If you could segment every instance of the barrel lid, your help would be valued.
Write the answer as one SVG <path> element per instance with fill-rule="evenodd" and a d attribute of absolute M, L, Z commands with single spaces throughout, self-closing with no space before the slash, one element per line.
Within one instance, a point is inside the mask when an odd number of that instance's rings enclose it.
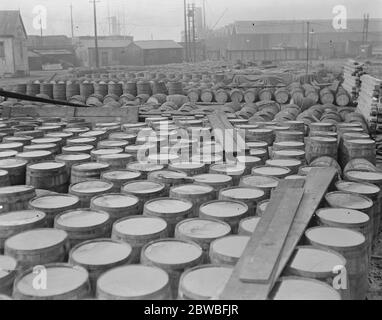
<path fill-rule="evenodd" d="M 37 150 L 35 151 L 31 151 L 19 153 L 17 154 L 17 158 L 26 159 L 38 158 L 51 156 L 52 154 L 52 152 L 45 150 Z"/>
<path fill-rule="evenodd" d="M 359 210 L 364 210 L 373 207 L 373 201 L 365 196 L 349 192 L 337 191 L 338 192 L 333 192 L 326 194 L 325 198 L 329 205 L 333 207 L 339 207 L 352 209 Z"/>
<path fill-rule="evenodd" d="M 62 142 L 62 138 L 39 138 L 31 140 L 32 144 L 55 144 L 59 142 Z"/>
<path fill-rule="evenodd" d="M 149 210 L 149 211 L 158 213 L 167 214 L 174 214 L 182 212 L 186 212 L 192 209 L 193 205 L 191 202 L 184 200 L 179 199 L 163 198 L 159 198 L 157 199 L 151 200 L 145 204 L 145 209 Z"/>
<path fill-rule="evenodd" d="M 287 150 L 280 150 L 274 151 L 273 150 L 274 154 L 288 156 L 292 157 L 295 156 L 301 156 L 305 155 L 305 151 L 301 150 L 285 149 Z"/>
<path fill-rule="evenodd" d="M 302 162 L 301 161 L 294 159 L 275 159 L 273 160 L 267 160 L 266 163 L 268 165 L 277 167 L 281 167 L 298 166 L 302 164 Z"/>
<path fill-rule="evenodd" d="M 255 163 L 263 161 L 258 157 L 254 156 L 237 156 L 236 159 L 239 163 Z"/>
<path fill-rule="evenodd" d="M 276 188 L 279 182 L 277 178 L 269 176 L 247 176 L 242 178 L 242 183 L 246 184 L 244 185 L 252 186 L 260 188 Z"/>
<path fill-rule="evenodd" d="M 256 157 L 263 155 L 264 157 L 264 155 L 268 155 L 268 150 L 264 149 L 250 149 L 250 155 Z"/>
<path fill-rule="evenodd" d="M 139 172 L 127 170 L 113 170 L 115 171 L 110 171 L 103 173 L 102 178 L 106 179 L 117 180 L 131 180 L 138 179 L 141 177 L 141 173 Z"/>
<path fill-rule="evenodd" d="M 298 175 L 291 175 L 287 177 L 286 176 L 285 180 L 306 180 L 306 176 Z"/>
<path fill-rule="evenodd" d="M 245 166 L 243 164 L 237 163 L 239 164 L 216 164 L 211 166 L 210 169 L 212 171 L 218 172 L 229 175 L 241 175 L 243 174 L 245 170 Z"/>
<path fill-rule="evenodd" d="M 108 154 L 99 156 L 99 161 L 105 160 L 122 159 L 132 159 L 133 157 L 132 155 L 123 153 L 115 153 L 111 154 Z"/>
<path fill-rule="evenodd" d="M 161 191 L 163 191 L 165 187 L 163 184 L 155 182 L 145 181 L 135 181 L 133 182 L 127 183 L 127 184 L 123 186 L 123 191 L 126 192 L 134 194 L 144 194 L 155 193 Z"/>
<path fill-rule="evenodd" d="M 366 195 L 378 195 L 381 190 L 378 186 L 372 184 L 356 182 L 342 181 L 340 181 L 336 183 L 336 188 L 340 191 L 344 191 L 349 192 Z"/>
<path fill-rule="evenodd" d="M 89 137 L 98 137 L 106 134 L 106 131 L 96 130 L 90 130 L 92 131 L 85 132 L 80 134 L 80 137 L 84 137 L 88 138 Z"/>
<path fill-rule="evenodd" d="M 267 150 L 268 146 L 268 143 L 263 141 L 256 141 L 254 142 L 248 142 L 246 143 L 246 147 L 250 149 L 257 149 L 266 148 Z"/>
<path fill-rule="evenodd" d="M 260 217 L 250 217 L 243 219 L 240 223 L 240 228 L 247 232 L 248 233 L 252 234 L 255 230 L 261 219 Z"/>
<path fill-rule="evenodd" d="M 327 246 L 332 247 L 341 247 L 345 248 L 358 246 L 365 243 L 365 237 L 361 233 L 348 229 L 343 228 L 323 227 L 310 228 L 312 229 L 307 230 L 305 234 L 308 240 L 315 244 Z"/>
<path fill-rule="evenodd" d="M 104 155 L 117 154 L 123 153 L 123 149 L 119 148 L 111 148 L 109 149 L 102 149 L 92 150 L 91 153 L 93 155 L 100 156 Z"/>
<path fill-rule="evenodd" d="M 183 169 L 190 169 L 188 170 L 195 169 L 199 169 L 204 167 L 205 165 L 201 163 L 195 162 L 176 162 L 169 165 L 174 169 L 180 170 Z"/>
<path fill-rule="evenodd" d="M 289 278 L 281 278 L 277 284 L 272 295 L 274 300 L 341 300 L 340 294 L 335 290 L 331 287 L 325 283 L 321 281 L 310 279 L 293 277 Z"/>
<path fill-rule="evenodd" d="M 0 159 L 4 159 L 13 157 L 17 155 L 18 153 L 17 151 L 13 150 L 4 150 L 6 151 L 1 151 L 0 154 Z"/>
<path fill-rule="evenodd" d="M 208 265 L 195 267 L 189 270 L 182 276 L 180 283 L 181 289 L 184 294 L 189 297 L 194 297 L 198 299 L 203 300 L 217 299 L 224 289 L 230 278 L 234 269 L 228 266 Z"/>
<path fill-rule="evenodd" d="M 226 183 L 232 181 L 232 177 L 222 174 L 201 174 L 203 175 L 198 175 L 193 177 L 194 180 L 199 183 L 212 184 Z"/>
<path fill-rule="evenodd" d="M 57 145 L 52 143 L 48 143 L 44 144 L 38 144 L 26 146 L 24 146 L 24 150 L 39 150 L 55 148 L 57 147 Z"/>
<path fill-rule="evenodd" d="M 109 138 L 113 139 L 122 140 L 126 140 L 133 139 L 137 138 L 137 135 L 125 133 L 119 132 L 115 133 L 113 133 L 109 135 Z"/>
<path fill-rule="evenodd" d="M 94 162 L 86 162 L 88 163 L 76 164 L 71 168 L 80 171 L 89 171 L 93 170 L 106 169 L 110 167 L 110 165 L 109 164 Z"/>
<path fill-rule="evenodd" d="M 188 219 L 183 221 L 178 224 L 176 228 L 178 233 L 192 239 L 192 238 L 197 239 L 213 239 L 220 238 L 226 236 L 231 233 L 231 228 L 228 224 L 218 220 L 208 219 L 196 218 L 194 219 Z"/>
<path fill-rule="evenodd" d="M 97 288 L 98 292 L 104 292 L 116 297 L 131 298 L 144 298 L 162 290 L 168 286 L 169 282 L 169 275 L 163 270 L 156 267 L 140 265 L 129 265 L 116 268 L 106 272 L 102 275 L 100 277 L 97 282 Z"/>
<path fill-rule="evenodd" d="M 196 244 L 192 242 L 182 240 L 172 239 L 165 239 L 161 240 L 154 241 L 145 246 L 142 251 L 145 257 L 151 261 L 160 265 L 182 265 L 190 263 L 201 258 L 202 254 L 202 249 Z"/>
<path fill-rule="evenodd" d="M 131 254 L 132 248 L 129 244 L 115 241 L 110 239 L 98 239 L 95 240 L 84 242 L 76 246 L 71 250 L 70 255 L 70 260 L 76 264 L 80 264 L 82 266 L 101 266 L 113 264 L 127 260 Z"/>
<path fill-rule="evenodd" d="M 272 129 L 260 128 L 256 129 L 249 130 L 250 133 L 272 133 L 273 131 Z"/>
<path fill-rule="evenodd" d="M 67 264 L 52 264 L 44 266 L 46 273 L 46 280 L 48 284 L 45 290 L 35 289 L 34 284 L 36 276 L 32 269 L 25 272 L 15 280 L 15 287 L 21 294 L 32 297 L 49 297 L 49 298 L 72 292 L 85 285 L 88 281 L 89 274 L 84 268 Z"/>
<path fill-rule="evenodd" d="M 73 136 L 73 134 L 72 133 L 60 132 L 52 132 L 45 135 L 45 136 L 49 138 L 68 138 Z"/>
<path fill-rule="evenodd" d="M 178 171 L 166 170 L 162 170 L 158 171 L 155 171 L 150 173 L 149 176 L 149 180 L 152 179 L 182 179 L 187 178 L 187 174 L 183 172 Z"/>
<path fill-rule="evenodd" d="M 94 146 L 90 145 L 85 145 L 86 144 L 82 145 L 74 145 L 63 147 L 63 151 L 64 150 L 68 152 L 80 152 L 89 151 L 94 149 Z"/>
<path fill-rule="evenodd" d="M 107 182 L 96 180 L 92 180 L 90 181 L 85 181 L 77 183 L 71 186 L 71 190 L 75 192 L 86 193 L 84 194 L 89 193 L 89 194 L 93 193 L 104 192 L 111 190 L 113 186 L 113 184 Z"/>
<path fill-rule="evenodd" d="M 313 136 L 315 137 L 310 137 L 310 140 L 321 142 L 336 143 L 337 143 L 338 140 L 335 138 L 327 137 Z"/>
<path fill-rule="evenodd" d="M 175 186 L 171 188 L 171 192 L 178 194 L 189 195 L 203 195 L 214 191 L 214 189 L 210 186 L 206 185 L 186 184 L 188 185 Z"/>
<path fill-rule="evenodd" d="M 73 143 L 78 144 L 85 145 L 90 142 L 90 143 L 94 142 L 93 143 L 98 139 L 90 137 L 86 138 L 84 137 L 80 137 L 78 138 L 69 139 L 68 138 L 67 143 Z"/>
<path fill-rule="evenodd" d="M 333 127 L 334 129 L 334 124 L 327 122 L 316 122 L 312 123 L 308 126 L 312 127 L 310 126 L 317 127 Z"/>
<path fill-rule="evenodd" d="M 316 214 L 321 220 L 328 221 L 347 225 L 354 224 L 352 225 L 364 224 L 370 221 L 369 216 L 359 211 L 350 209 L 340 208 L 325 208 L 317 211 Z"/>
<path fill-rule="evenodd" d="M 215 163 L 223 161 L 223 157 L 222 156 L 218 154 L 214 154 L 202 153 L 203 154 L 193 156 L 191 157 L 191 161 L 194 162 L 202 163 L 206 164 Z"/>
<path fill-rule="evenodd" d="M 203 214 L 216 218 L 231 217 L 240 216 L 246 214 L 248 211 L 248 207 L 245 203 L 237 201 L 227 200 L 218 200 L 212 201 L 201 205 L 200 210 Z"/>
<path fill-rule="evenodd" d="M 291 172 L 290 169 L 282 167 L 276 166 L 260 166 L 262 167 L 253 168 L 252 170 L 252 174 L 256 175 L 257 174 L 268 176 L 273 176 L 286 175 L 290 173 Z"/>
<path fill-rule="evenodd" d="M 369 172 L 359 171 L 353 170 L 355 171 L 349 171 L 345 174 L 350 178 L 352 178 L 362 180 L 373 181 L 378 182 L 382 181 L 382 172 Z M 1 160 L 0 163 L 1 165 Z"/>
<path fill-rule="evenodd" d="M 235 258 L 239 259 L 243 253 L 251 237 L 245 236 L 240 236 L 232 235 L 234 236 L 229 236 L 216 240 L 212 242 L 210 251 L 218 254 L 223 256 Z"/>
<path fill-rule="evenodd" d="M 0 215 L 0 228 L 5 228 L 24 225 L 32 224 L 36 222 L 41 221 L 45 219 L 46 215 L 44 212 L 35 210 L 24 210 L 20 211 L 16 211 L 5 213 Z"/>
<path fill-rule="evenodd" d="M 143 236 L 147 235 L 156 234 L 164 231 L 167 227 L 167 222 L 161 218 L 157 217 L 139 216 L 134 216 L 132 217 L 128 217 L 115 223 L 114 230 L 121 234 L 133 236 Z"/>
<path fill-rule="evenodd" d="M 270 200 L 265 200 L 259 203 L 259 209 L 263 212 L 265 212 L 270 202 Z"/>
<path fill-rule="evenodd" d="M 279 146 L 292 147 L 299 147 L 304 146 L 304 143 L 303 142 L 293 141 L 284 141 L 280 142 L 275 142 L 275 144 Z"/>
<path fill-rule="evenodd" d="M 133 170 L 144 172 L 149 172 L 162 170 L 165 167 L 162 165 L 160 165 L 152 163 L 134 162 L 136 163 L 132 163 L 128 164 L 127 168 Z"/>
<path fill-rule="evenodd" d="M 127 208 L 135 205 L 138 204 L 139 200 L 137 197 L 131 195 L 123 194 L 108 194 L 104 195 L 101 195 L 96 197 L 92 199 L 92 204 L 98 207 L 109 208 Z"/>
<path fill-rule="evenodd" d="M 13 186 L 1 187 L 0 190 L 0 195 L 7 195 L 19 193 L 27 193 L 35 190 L 36 189 L 32 186 L 22 185 L 16 185 L 18 186 Z"/>
<path fill-rule="evenodd" d="M 114 147 L 125 147 L 127 146 L 127 142 L 126 141 L 118 140 L 104 140 L 99 143 L 99 147 L 105 147 L 103 146 Z"/>
<path fill-rule="evenodd" d="M 61 161 L 76 161 L 89 160 L 89 162 L 91 158 L 90 155 L 86 154 L 82 154 L 81 153 L 77 154 L 63 154 L 56 156 L 56 160 Z"/>
<path fill-rule="evenodd" d="M 57 162 L 42 162 L 40 163 L 32 164 L 28 166 L 28 169 L 39 170 L 41 171 L 59 169 L 64 168 L 67 166 L 63 163 Z"/>
<path fill-rule="evenodd" d="M 29 251 L 50 248 L 62 243 L 69 237 L 66 232 L 61 230 L 53 229 L 34 229 L 17 234 L 7 239 L 5 243 L 5 247 L 13 250 L 24 251 Z"/>
<path fill-rule="evenodd" d="M 108 213 L 101 211 L 89 209 L 80 209 L 76 210 L 72 210 L 62 213 L 56 217 L 55 222 L 55 226 L 58 226 L 63 229 L 69 231 L 74 229 L 76 230 L 82 228 L 87 228 L 96 226 L 104 224 L 108 221 L 110 217 Z"/>
<path fill-rule="evenodd" d="M 3 278 L 7 277 L 8 275 L 16 270 L 17 265 L 17 261 L 12 257 L 8 256 L 0 255 L 0 280 Z"/>
<path fill-rule="evenodd" d="M 28 162 L 24 160 L 15 158 L 10 158 L 8 159 L 4 159 L 0 160 L 0 168 L 5 169 L 10 168 L 21 167 L 26 166 Z M 19 153 L 18 155 L 20 155 Z"/>
<path fill-rule="evenodd" d="M 13 142 L 9 143 L 0 143 L 0 149 L 6 150 L 7 149 L 18 148 L 23 147 L 23 144 L 21 143 L 16 142 Z"/>
<path fill-rule="evenodd" d="M 31 204 L 34 208 L 38 208 L 43 210 L 46 209 L 56 209 L 68 207 L 75 205 L 79 203 L 79 198 L 76 196 L 68 194 L 58 194 L 56 195 L 48 195 L 35 198 L 30 201 L 30 206 Z"/>
<path fill-rule="evenodd" d="M 222 196 L 238 200 L 249 200 L 258 199 L 264 197 L 265 193 L 263 190 L 254 188 L 240 187 L 230 187 L 232 188 L 228 188 L 221 190 L 221 194 Z"/>
<path fill-rule="evenodd" d="M 368 139 L 355 139 L 353 140 L 348 140 L 344 143 L 346 143 L 361 145 L 374 145 L 376 142 L 374 140 Z"/>

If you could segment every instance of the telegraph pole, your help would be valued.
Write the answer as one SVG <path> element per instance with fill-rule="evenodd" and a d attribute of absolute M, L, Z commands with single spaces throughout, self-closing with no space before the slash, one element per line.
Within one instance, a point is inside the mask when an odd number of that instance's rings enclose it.
<path fill-rule="evenodd" d="M 192 6 L 192 22 L 193 40 L 193 61 L 196 62 L 196 37 L 195 20 L 195 3 L 193 3 Z"/>
<path fill-rule="evenodd" d="M 98 39 L 97 22 L 97 15 L 96 4 L 96 0 L 92 0 L 93 4 L 94 14 L 94 25 L 95 43 L 95 51 L 96 67 L 99 68 L 99 56 Z"/>
<path fill-rule="evenodd" d="M 206 16 L 206 0 L 203 0 L 203 22 L 205 33 L 207 29 Z"/>
<path fill-rule="evenodd" d="M 308 20 L 307 25 L 307 49 L 306 64 L 307 62 L 306 67 L 306 74 L 310 73 L 309 72 L 309 39 L 310 29 L 309 31 L 310 27 L 310 23 Z"/>
<path fill-rule="evenodd" d="M 184 0 L 184 22 L 185 26 L 184 26 L 185 44 L 185 54 L 186 62 L 189 62 L 189 54 L 188 35 L 187 18 L 187 0 Z"/>
<path fill-rule="evenodd" d="M 70 7 L 71 19 L 71 34 L 73 40 L 74 37 L 74 29 L 73 14 L 73 7 L 71 3 Z"/>

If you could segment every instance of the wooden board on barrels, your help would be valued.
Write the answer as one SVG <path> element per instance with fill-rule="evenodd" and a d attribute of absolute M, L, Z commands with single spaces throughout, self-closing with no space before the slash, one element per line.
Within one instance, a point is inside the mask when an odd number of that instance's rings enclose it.
<path fill-rule="evenodd" d="M 244 254 L 237 264 L 232 276 L 219 298 L 225 300 L 265 300 L 268 296 L 284 269 L 287 263 L 292 255 L 294 250 L 304 233 L 304 232 L 332 182 L 336 175 L 336 170 L 333 168 L 318 168 L 310 171 L 305 184 L 305 192 L 290 229 L 277 264 L 277 269 L 270 282 L 265 284 L 255 283 L 247 283 L 240 280 L 240 276 L 243 265 L 247 258 Z M 271 223 L 266 219 L 261 219 L 262 223 Z M 265 235 L 266 230 L 263 231 Z M 258 233 L 256 232 L 254 236 Z"/>
<path fill-rule="evenodd" d="M 24 117 L 28 116 L 35 117 L 49 117 L 51 116 L 63 118 L 71 118 L 75 117 L 84 118 L 86 122 L 98 123 L 102 122 L 119 121 L 123 123 L 134 123 L 138 122 L 138 107 L 134 106 L 124 107 L 100 107 L 98 108 L 92 107 L 87 108 L 79 107 L 59 106 L 47 105 L 38 106 L 32 105 L 34 106 L 3 106 L 2 117 L 12 118 L 17 117 Z"/>

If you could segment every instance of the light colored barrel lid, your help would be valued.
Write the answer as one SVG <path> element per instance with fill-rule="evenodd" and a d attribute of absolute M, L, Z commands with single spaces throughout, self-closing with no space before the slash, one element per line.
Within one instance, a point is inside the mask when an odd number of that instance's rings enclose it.
<path fill-rule="evenodd" d="M 381 181 L 382 179 L 382 172 L 368 172 L 352 170 L 353 171 L 348 171 L 346 174 L 348 177 L 362 180 L 363 179 L 370 181 Z M 1 165 L 1 161 L 0 163 Z"/>
<path fill-rule="evenodd" d="M 237 164 L 216 164 L 211 166 L 210 169 L 215 171 L 220 172 L 224 174 L 233 175 L 242 175 L 245 169 L 245 167 L 243 164 L 239 163 Z"/>
<path fill-rule="evenodd" d="M 179 223 L 177 227 L 177 231 L 181 234 L 186 236 L 190 238 L 203 239 L 214 239 L 222 237 L 227 235 L 232 231 L 229 225 L 220 221 L 216 220 L 204 219 L 196 218 L 194 219 L 189 219 Z"/>
<path fill-rule="evenodd" d="M 296 175 L 291 175 L 287 177 L 286 176 L 285 180 L 306 180 L 306 176 Z"/>
<path fill-rule="evenodd" d="M 259 158 L 254 156 L 237 156 L 236 158 L 239 163 L 255 163 L 263 161 Z"/>
<path fill-rule="evenodd" d="M 128 192 L 130 192 L 134 194 L 144 194 L 158 192 L 164 189 L 164 185 L 163 185 L 159 183 L 147 181 L 136 181 L 127 184 L 123 187 L 123 191 Z"/>
<path fill-rule="evenodd" d="M 305 151 L 301 150 L 285 149 L 287 150 L 280 150 L 274 151 L 274 154 L 280 155 L 293 157 L 294 156 L 300 156 L 305 155 Z"/>
<path fill-rule="evenodd" d="M 123 153 L 123 149 L 119 148 L 112 148 L 108 149 L 102 149 L 92 150 L 91 153 L 93 155 L 101 156 L 102 155 L 107 155 L 114 154 Z"/>
<path fill-rule="evenodd" d="M 72 154 L 64 155 L 66 154 L 61 154 L 56 157 L 56 161 L 80 161 L 89 160 L 90 162 L 90 155 L 86 154 Z"/>
<path fill-rule="evenodd" d="M 0 190 L 0 195 L 5 195 L 18 193 L 22 193 L 34 191 L 36 189 L 32 186 L 22 185 L 18 185 L 16 186 L 1 187 Z"/>
<path fill-rule="evenodd" d="M 160 240 L 153 242 L 146 246 L 144 250 L 144 254 L 149 260 L 159 264 L 168 265 L 178 265 L 184 264 L 195 261 L 201 257 L 202 253 L 202 249 L 197 245 L 193 243 L 180 240 L 172 239 L 168 239 L 166 240 Z"/>
<path fill-rule="evenodd" d="M 270 200 L 266 200 L 262 202 L 259 204 L 259 206 L 260 210 L 264 212 L 266 211 L 268 204 L 269 206 Z"/>
<path fill-rule="evenodd" d="M 4 169 L 18 167 L 26 166 L 27 165 L 27 161 L 21 159 L 13 158 L 8 158 L 10 159 L 6 159 L 0 160 L 0 167 Z M 19 153 L 18 155 L 20 155 Z"/>
<path fill-rule="evenodd" d="M 258 174 L 270 176 L 278 175 L 282 175 L 290 173 L 290 170 L 286 168 L 275 166 L 261 166 L 263 167 L 253 168 L 252 170 L 252 174 Z"/>
<path fill-rule="evenodd" d="M 355 139 L 353 140 L 347 140 L 346 143 L 356 144 L 361 145 L 374 145 L 376 142 L 374 140 L 368 139 Z"/>
<path fill-rule="evenodd" d="M 45 212 L 34 210 L 24 210 L 20 211 L 16 211 L 5 213 L 0 215 L 0 228 L 8 227 L 25 225 L 34 223 L 43 220 L 46 216 Z"/>
<path fill-rule="evenodd" d="M 25 145 L 24 150 L 38 150 L 45 149 L 56 148 L 57 146 L 56 144 L 48 143 L 46 144 L 38 144 L 26 146 Z"/>
<path fill-rule="evenodd" d="M 94 210 L 88 209 L 77 209 L 79 210 L 68 211 L 63 213 L 57 217 L 55 223 L 61 227 L 70 229 L 79 228 L 86 228 L 101 225 L 105 223 L 109 220 L 109 214 L 105 212 L 101 211 Z"/>
<path fill-rule="evenodd" d="M 248 206 L 244 203 L 236 201 L 224 200 L 216 200 L 218 201 L 213 201 L 203 205 L 200 207 L 200 211 L 204 214 L 215 218 L 230 217 L 240 216 L 248 212 Z"/>
<path fill-rule="evenodd" d="M 103 146 L 118 147 L 125 147 L 127 143 L 127 142 L 120 140 L 104 140 L 99 143 L 99 146 Z"/>
<path fill-rule="evenodd" d="M 191 202 L 183 200 L 177 199 L 166 198 L 162 198 L 160 199 L 155 199 L 150 201 L 145 204 L 146 209 L 151 211 L 152 212 L 163 213 L 167 214 L 174 213 L 185 212 L 192 209 L 193 205 Z"/>
<path fill-rule="evenodd" d="M 373 205 L 373 201 L 368 198 L 364 196 L 353 193 L 347 192 L 338 191 L 329 193 L 325 196 L 326 201 L 333 207 L 341 207 L 353 209 L 357 210 L 370 209 Z"/>
<path fill-rule="evenodd" d="M 183 290 L 186 294 L 189 293 L 194 296 L 196 296 L 203 300 L 212 299 L 217 299 L 224 289 L 233 272 L 233 268 L 223 266 L 207 265 L 192 269 L 184 275 L 181 281 L 181 286 Z"/>
<path fill-rule="evenodd" d="M 329 137 L 325 137 L 315 136 L 310 138 L 312 141 L 323 142 L 332 143 L 336 143 L 339 141 L 335 138 Z"/>
<path fill-rule="evenodd" d="M 310 126 L 321 127 L 334 127 L 334 124 L 327 122 L 313 122 L 315 123 L 311 123 Z"/>
<path fill-rule="evenodd" d="M 74 143 L 78 144 L 85 145 L 90 142 L 94 142 L 98 139 L 94 138 L 90 138 L 92 137 L 87 138 L 83 137 L 77 137 L 79 138 L 68 139 L 67 142 L 70 143 Z"/>
<path fill-rule="evenodd" d="M 4 149 L 3 150 L 7 149 L 18 148 L 23 147 L 23 144 L 22 143 L 14 142 L 12 143 L 0 143 L 0 149 Z"/>
<path fill-rule="evenodd" d="M 86 132 L 80 134 L 81 137 L 96 137 L 101 136 L 107 133 L 106 132 L 106 131 L 97 130 L 94 130 Z"/>
<path fill-rule="evenodd" d="M 13 258 L 9 256 L 0 255 L 0 280 L 8 275 L 12 272 L 16 270 L 17 265 L 17 261 Z"/>
<path fill-rule="evenodd" d="M 258 199 L 264 197 L 265 193 L 263 190 L 254 188 L 238 187 L 234 187 L 232 188 L 228 188 L 221 191 L 222 196 L 227 197 L 234 199 L 241 200 L 247 200 Z"/>
<path fill-rule="evenodd" d="M 34 151 L 31 151 L 19 153 L 17 156 L 17 158 L 28 158 L 26 159 L 35 158 L 46 157 L 52 155 L 52 152 L 45 150 L 38 150 Z"/>
<path fill-rule="evenodd" d="M 340 294 L 335 290 L 325 283 L 317 280 L 300 278 L 283 278 L 276 286 L 273 296 L 273 300 L 341 300 Z"/>
<path fill-rule="evenodd" d="M 167 225 L 166 221 L 160 218 L 155 217 L 139 216 L 131 217 L 115 223 L 114 228 L 118 233 L 133 236 L 142 236 L 160 233 L 166 229 Z"/>
<path fill-rule="evenodd" d="M 64 150 L 74 152 L 81 152 L 90 150 L 94 149 L 94 146 L 90 145 L 75 145 L 71 146 L 67 146 L 63 148 Z"/>
<path fill-rule="evenodd" d="M 135 170 L 143 172 L 149 172 L 161 170 L 164 168 L 164 167 L 165 166 L 152 163 L 134 162 L 136 163 L 132 163 L 128 164 L 127 168 L 133 170 Z"/>
<path fill-rule="evenodd" d="M 149 177 L 152 178 L 157 178 L 162 179 L 160 178 L 169 179 L 182 179 L 187 177 L 187 174 L 183 172 L 174 171 L 168 170 L 159 170 L 161 171 L 156 171 L 149 174 Z"/>
<path fill-rule="evenodd" d="M 250 239 L 250 237 L 246 236 L 239 236 L 233 235 L 235 236 L 229 236 L 216 240 L 211 244 L 211 248 L 210 250 L 221 255 L 228 257 L 236 258 L 239 259 L 243 253 Z"/>
<path fill-rule="evenodd" d="M 162 290 L 169 284 L 169 277 L 166 272 L 159 268 L 141 265 L 130 265 L 116 268 L 106 272 L 100 277 L 97 283 L 97 287 L 101 291 L 117 297 L 134 298 L 144 297 Z"/>
<path fill-rule="evenodd" d="M 255 187 L 264 188 L 274 188 L 278 186 L 279 180 L 276 178 L 268 176 L 245 176 L 242 181 L 247 185 L 250 185 Z"/>
<path fill-rule="evenodd" d="M 305 246 L 303 247 L 298 247 L 295 252 L 289 264 L 288 269 L 305 272 L 312 273 L 322 273 L 320 274 L 330 273 L 334 274 L 335 267 L 344 267 L 346 264 L 346 260 L 340 255 L 334 251 L 326 250 L 309 246 Z"/>
<path fill-rule="evenodd" d="M 378 186 L 372 184 L 368 184 L 356 182 L 342 181 L 340 181 L 336 183 L 336 185 L 337 189 L 341 191 L 351 192 L 366 195 L 374 195 L 378 194 L 381 190 Z"/>
<path fill-rule="evenodd" d="M 247 232 L 252 234 L 255 230 L 261 219 L 260 217 L 248 217 L 250 218 L 243 219 L 240 223 L 240 227 Z"/>
<path fill-rule="evenodd" d="M 105 194 L 107 195 L 102 195 L 94 198 L 91 203 L 99 207 L 110 208 L 127 208 L 135 205 L 139 203 L 139 199 L 134 196 L 129 195 L 125 194 Z"/>
<path fill-rule="evenodd" d="M 58 265 L 50 265 L 46 266 L 47 286 L 46 290 L 37 289 L 33 286 L 36 276 L 36 274 L 30 271 L 24 274 L 15 284 L 18 291 L 25 295 L 35 297 L 51 297 L 60 295 L 74 291 L 84 285 L 88 280 L 88 273 L 85 269 L 75 266 L 60 264 Z"/>
<path fill-rule="evenodd" d="M 246 143 L 246 147 L 250 148 L 250 149 L 267 148 L 268 148 L 268 143 L 266 142 L 260 141 L 256 141 L 258 142 L 248 142 Z"/>
<path fill-rule="evenodd" d="M 114 263 L 120 262 L 126 260 L 130 255 L 132 251 L 132 247 L 126 243 L 118 242 L 108 239 L 96 239 L 98 240 L 84 242 L 74 247 L 70 253 L 70 259 L 76 263 L 85 266 L 95 266 L 108 265 Z"/>
<path fill-rule="evenodd" d="M 76 170 L 83 171 L 87 171 L 101 169 L 105 169 L 109 167 L 111 165 L 102 163 L 94 162 L 88 162 L 86 163 L 78 164 L 73 166 Z"/>
<path fill-rule="evenodd" d="M 128 180 L 138 179 L 141 175 L 141 173 L 127 170 L 117 170 L 113 171 L 106 172 L 103 174 L 103 178 L 107 179 L 120 180 L 125 180 L 130 179 Z"/>
<path fill-rule="evenodd" d="M 299 147 L 304 146 L 304 143 L 303 142 L 295 141 L 283 141 L 281 142 L 275 142 L 275 144 L 279 145 L 277 146 L 293 147 Z"/>
<path fill-rule="evenodd" d="M 316 212 L 316 215 L 320 218 L 326 220 L 324 221 L 329 221 L 337 223 L 350 224 L 364 224 L 371 220 L 370 219 L 369 216 L 362 212 L 356 210 L 340 208 L 324 208 L 326 209 L 321 209 Z"/>
<path fill-rule="evenodd" d="M 171 191 L 177 194 L 182 194 L 186 195 L 190 194 L 195 195 L 203 195 L 207 193 L 213 192 L 215 190 L 210 186 L 206 185 L 186 184 L 188 185 L 175 186 L 171 188 Z"/>
<path fill-rule="evenodd" d="M 261 133 L 259 134 L 266 133 L 272 133 L 273 131 L 272 129 L 261 128 L 249 130 L 250 132 L 251 133 Z"/>
<path fill-rule="evenodd" d="M 108 191 L 113 188 L 113 184 L 106 182 L 97 180 L 94 180 L 90 181 L 86 181 L 77 183 L 71 186 L 71 190 L 75 192 L 86 193 L 96 193 L 104 191 Z"/>
<path fill-rule="evenodd" d="M 318 227 L 307 230 L 305 234 L 308 239 L 314 243 L 332 247 L 353 247 L 358 246 L 365 243 L 365 237 L 361 233 L 348 229 L 341 228 L 323 227 Z"/>
<path fill-rule="evenodd" d="M 123 153 L 114 153 L 110 154 L 102 155 L 99 157 L 99 161 L 105 160 L 122 159 L 132 159 L 133 157 L 132 155 Z"/>
<path fill-rule="evenodd" d="M 6 151 L 1 151 L 0 153 L 0 157 L 1 159 L 10 158 L 15 156 L 19 153 L 17 151 L 11 150 L 4 150 Z"/>
<path fill-rule="evenodd" d="M 0 168 L 0 177 L 3 177 L 8 175 L 8 171 L 4 170 L 1 170 Z"/>
<path fill-rule="evenodd" d="M 281 167 L 298 166 L 302 164 L 302 162 L 301 161 L 293 159 L 275 159 L 273 160 L 267 160 L 266 163 L 268 165 L 277 167 Z"/>
<path fill-rule="evenodd" d="M 226 183 L 231 181 L 233 179 L 230 176 L 222 174 L 201 174 L 203 175 L 198 175 L 193 177 L 196 182 L 200 183 L 213 184 Z"/>
<path fill-rule="evenodd" d="M 12 237 L 7 239 L 5 243 L 5 247 L 20 251 L 29 251 L 42 249 L 49 248 L 62 243 L 66 240 L 68 236 L 66 232 L 60 230 L 52 229 L 34 229 L 16 235 Z"/>
<path fill-rule="evenodd" d="M 30 142 L 32 142 L 32 144 L 51 144 L 51 143 L 55 144 L 62 141 L 62 139 L 60 138 L 36 138 L 38 139 L 34 139 Z"/>
<path fill-rule="evenodd" d="M 52 170 L 56 169 L 65 168 L 65 164 L 64 163 L 56 162 L 43 162 L 34 164 L 28 166 L 29 169 L 38 170 Z"/>
<path fill-rule="evenodd" d="M 204 164 L 196 162 L 176 162 L 171 164 L 171 167 L 175 169 L 196 169 L 203 168 L 204 166 Z"/>

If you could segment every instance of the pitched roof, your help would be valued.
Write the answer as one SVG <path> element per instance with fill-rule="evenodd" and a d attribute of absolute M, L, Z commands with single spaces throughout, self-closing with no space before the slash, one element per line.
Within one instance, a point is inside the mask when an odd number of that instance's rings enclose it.
<path fill-rule="evenodd" d="M 182 49 L 183 47 L 174 41 L 172 40 L 147 40 L 145 41 L 135 41 L 134 44 L 144 50 L 151 49 Z"/>
<path fill-rule="evenodd" d="M 130 45 L 133 41 L 126 39 L 99 39 L 98 42 L 98 47 L 101 48 L 125 48 Z M 79 46 L 81 46 L 89 48 L 95 48 L 95 42 L 94 38 L 92 39 L 80 39 L 79 42 Z"/>
<path fill-rule="evenodd" d="M 26 30 L 24 25 L 19 11 L 8 11 L 4 10 L 6 11 L 0 11 L 0 36 L 16 36 L 17 34 L 17 29 L 20 22 L 23 29 L 25 36 L 27 35 Z"/>

